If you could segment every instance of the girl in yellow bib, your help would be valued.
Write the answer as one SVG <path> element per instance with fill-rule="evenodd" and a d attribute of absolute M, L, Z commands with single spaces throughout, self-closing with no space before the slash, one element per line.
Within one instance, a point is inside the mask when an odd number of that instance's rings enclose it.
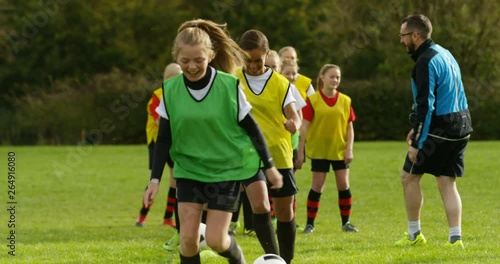
<path fill-rule="evenodd" d="M 354 111 L 351 105 L 351 100 L 348 96 L 337 91 L 341 78 L 341 70 L 337 65 L 327 64 L 321 68 L 317 82 L 318 91 L 307 99 L 307 105 L 303 109 L 303 124 L 300 131 L 301 135 L 298 152 L 299 158 L 298 163 L 300 167 L 304 161 L 304 149 L 307 144 L 306 154 L 311 160 L 311 169 L 313 173 L 313 179 L 307 202 L 307 224 L 303 232 L 308 233 L 314 232 L 314 222 L 318 212 L 321 194 L 324 190 L 327 174 L 331 165 L 334 170 L 339 199 L 338 200 L 342 222 L 342 230 L 348 232 L 359 232 L 349 221 L 351 211 L 352 199 L 349 184 L 349 165 L 353 159 L 353 151 L 354 131 L 352 123 L 355 119 Z"/>
<path fill-rule="evenodd" d="M 252 112 L 263 133 L 276 167 L 283 177 L 283 187 L 278 190 L 270 190 L 269 194 L 273 199 L 275 213 L 277 220 L 277 233 L 280 255 L 287 263 L 291 263 L 294 255 L 295 231 L 296 226 L 292 208 L 293 198 L 297 191 L 293 171 L 291 133 L 295 133 L 300 128 L 301 122 L 295 107 L 295 99 L 291 92 L 291 86 L 288 80 L 280 74 L 265 66 L 266 58 L 270 49 L 267 37 L 261 32 L 257 30 L 247 30 L 240 39 L 239 45 L 248 55 L 243 69 L 239 69 L 236 73 L 244 89 L 245 94 L 252 107 Z M 271 219 L 269 214 L 270 206 L 264 178 L 255 177 L 242 181 L 254 213 L 254 224 L 258 238 L 265 235 L 257 230 L 257 216 L 262 216 L 261 224 L 269 227 Z"/>
<path fill-rule="evenodd" d="M 298 74 L 295 78 L 294 83 L 301 95 L 305 101 L 306 97 L 314 93 L 314 88 L 312 85 L 312 80 L 309 78 L 299 73 Z M 278 51 L 280 58 L 282 62 L 287 60 L 295 62 L 298 65 L 299 58 L 298 60 L 297 53 L 294 47 L 290 46 L 286 46 L 282 48 Z M 283 69 L 280 70 L 283 71 Z M 297 68 L 298 71 L 298 66 Z"/>
<path fill-rule="evenodd" d="M 151 99 L 148 101 L 146 110 L 148 115 L 147 116 L 146 133 L 149 157 L 149 168 L 151 171 L 153 161 L 154 147 L 157 140 L 160 117 L 156 111 L 156 109 L 159 105 L 163 94 L 162 87 L 154 89 Z M 176 184 L 173 175 L 173 169 L 169 167 L 170 177 L 170 187 L 168 193 L 166 206 L 163 224 L 177 228 L 176 224 L 172 219 L 175 210 L 176 196 Z M 182 73 L 180 66 L 176 63 L 170 63 L 165 68 L 163 76 L 164 81 Z M 136 222 L 136 226 L 141 227 L 143 226 L 151 206 L 143 204 Z M 177 216 L 175 221 L 178 221 Z"/>

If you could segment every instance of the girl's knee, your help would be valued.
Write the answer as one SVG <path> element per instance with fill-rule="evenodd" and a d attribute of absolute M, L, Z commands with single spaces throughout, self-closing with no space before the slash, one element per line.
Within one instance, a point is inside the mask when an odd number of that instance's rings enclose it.
<path fill-rule="evenodd" d="M 213 239 L 207 238 L 207 245 L 213 250 L 217 252 L 222 252 L 227 251 L 228 247 L 227 243 L 226 243 L 225 239 Z"/>
<path fill-rule="evenodd" d="M 181 236 L 180 241 L 180 242 L 184 248 L 186 248 L 193 249 L 197 247 L 199 242 L 199 237 L 195 236 L 185 235 L 187 236 Z"/>
<path fill-rule="evenodd" d="M 313 181 L 311 188 L 313 191 L 321 193 L 323 192 L 325 185 L 324 183 L 314 183 Z"/>
<path fill-rule="evenodd" d="M 270 206 L 268 201 L 266 202 L 264 202 L 266 201 L 262 202 L 252 205 L 252 212 L 256 214 L 263 214 L 269 212 L 270 212 Z"/>

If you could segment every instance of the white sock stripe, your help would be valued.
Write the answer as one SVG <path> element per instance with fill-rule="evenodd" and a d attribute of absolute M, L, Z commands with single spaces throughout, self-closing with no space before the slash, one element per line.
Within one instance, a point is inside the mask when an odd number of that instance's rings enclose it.
<path fill-rule="evenodd" d="M 461 228 L 460 226 L 456 226 L 454 227 L 450 227 L 449 230 L 449 234 L 450 238 L 453 236 L 461 236 Z"/>

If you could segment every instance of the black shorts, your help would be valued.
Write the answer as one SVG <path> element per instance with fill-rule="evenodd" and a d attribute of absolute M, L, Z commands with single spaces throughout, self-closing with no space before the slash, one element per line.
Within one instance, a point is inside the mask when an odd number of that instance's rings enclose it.
<path fill-rule="evenodd" d="M 277 169 L 283 177 L 283 187 L 278 190 L 268 189 L 269 197 L 286 197 L 294 195 L 299 191 L 296 185 L 295 180 L 293 173 L 293 169 Z M 241 182 L 244 187 L 246 187 L 252 183 L 258 181 L 266 181 L 268 188 L 270 185 L 268 181 L 267 183 L 267 179 L 262 169 L 260 169 L 258 173 L 252 177 L 248 179 Z"/>
<path fill-rule="evenodd" d="M 427 140 L 423 143 L 423 148 L 418 151 L 417 158 L 417 163 L 412 163 L 409 159 L 407 154 L 403 170 L 412 174 L 421 174 L 428 173 L 437 176 L 441 176 L 462 177 L 464 172 L 464 154 L 469 138 L 465 138 L 460 140 L 451 141 L 429 136 Z"/>
<path fill-rule="evenodd" d="M 211 183 L 206 183 L 187 179 L 177 178 L 177 202 L 185 202 L 203 204 L 207 203 L 207 208 L 210 209 L 231 212 L 237 211 L 240 192 L 240 181 L 231 181 Z"/>
<path fill-rule="evenodd" d="M 311 171 L 316 172 L 329 172 L 331 164 L 333 171 L 348 169 L 349 169 L 349 164 L 346 164 L 344 160 L 336 160 L 316 159 L 311 159 Z"/>
<path fill-rule="evenodd" d="M 153 161 L 154 149 L 155 143 L 153 140 L 148 146 L 149 163 L 149 170 L 152 170 Z"/>
<path fill-rule="evenodd" d="M 295 195 L 298 191 L 298 189 L 295 180 L 294 173 L 292 168 L 288 169 L 278 169 L 278 170 L 283 177 L 283 184 L 282 188 L 278 189 L 269 189 L 269 196 L 278 198 L 281 197 L 286 197 Z"/>
<path fill-rule="evenodd" d="M 258 181 L 266 181 L 266 177 L 262 169 L 259 169 L 257 173 L 253 176 L 252 177 L 245 180 L 242 180 L 241 183 L 244 187 L 246 187 L 252 183 Z"/>

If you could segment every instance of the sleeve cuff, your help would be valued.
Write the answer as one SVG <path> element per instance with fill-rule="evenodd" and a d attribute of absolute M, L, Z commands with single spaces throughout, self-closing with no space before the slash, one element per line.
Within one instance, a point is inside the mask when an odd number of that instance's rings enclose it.
<path fill-rule="evenodd" d="M 266 161 L 263 161 L 263 168 L 264 170 L 274 167 L 274 162 L 272 158 L 270 158 Z"/>
<path fill-rule="evenodd" d="M 160 180 L 156 178 L 152 178 L 151 180 L 150 178 L 150 183 L 154 183 L 159 184 Z"/>

